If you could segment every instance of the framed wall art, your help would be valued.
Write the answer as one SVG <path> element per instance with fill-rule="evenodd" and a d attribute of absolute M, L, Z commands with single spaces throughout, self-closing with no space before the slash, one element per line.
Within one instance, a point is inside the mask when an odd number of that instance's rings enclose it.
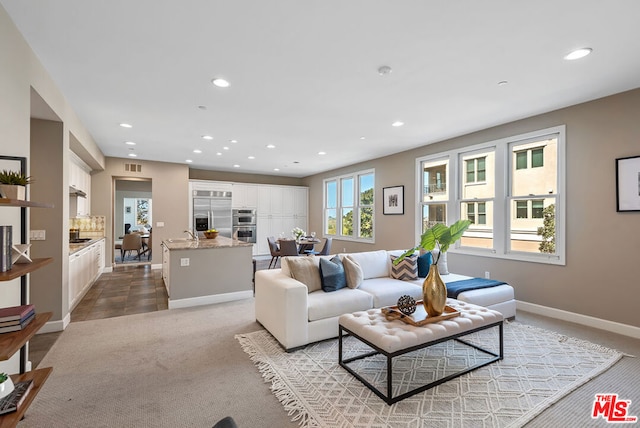
<path fill-rule="evenodd" d="M 383 215 L 404 215 L 404 186 L 400 186 L 388 187 L 383 188 Z"/>
<path fill-rule="evenodd" d="M 616 159 L 616 210 L 619 212 L 636 211 L 640 211 L 640 156 L 629 157 Z"/>

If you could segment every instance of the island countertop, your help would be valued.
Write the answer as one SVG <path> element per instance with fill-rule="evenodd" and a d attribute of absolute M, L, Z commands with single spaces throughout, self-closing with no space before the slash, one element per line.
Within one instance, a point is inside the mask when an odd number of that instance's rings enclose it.
<path fill-rule="evenodd" d="M 253 244 L 222 236 L 219 236 L 214 239 L 208 239 L 204 238 L 197 241 L 190 239 L 167 239 L 162 241 L 163 245 L 170 250 L 182 250 L 205 249 L 224 248 L 247 247 L 252 247 Z"/>

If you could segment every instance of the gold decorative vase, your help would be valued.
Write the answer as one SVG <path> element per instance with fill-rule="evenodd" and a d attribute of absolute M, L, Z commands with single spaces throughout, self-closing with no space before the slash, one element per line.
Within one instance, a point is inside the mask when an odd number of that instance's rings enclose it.
<path fill-rule="evenodd" d="M 428 316 L 438 316 L 443 313 L 446 305 L 447 293 L 446 285 L 441 278 L 436 264 L 431 264 L 429 270 L 429 272 L 423 283 L 423 300 Z"/>

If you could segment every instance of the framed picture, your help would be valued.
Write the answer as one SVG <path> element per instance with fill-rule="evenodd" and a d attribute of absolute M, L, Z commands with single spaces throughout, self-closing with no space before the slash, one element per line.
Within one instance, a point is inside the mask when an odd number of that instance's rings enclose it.
<path fill-rule="evenodd" d="M 640 156 L 629 157 L 616 159 L 616 185 L 617 207 L 617 212 L 634 211 L 640 211 Z"/>
<path fill-rule="evenodd" d="M 383 214 L 388 215 L 404 215 L 404 186 L 400 186 L 388 187 L 383 188 Z"/>

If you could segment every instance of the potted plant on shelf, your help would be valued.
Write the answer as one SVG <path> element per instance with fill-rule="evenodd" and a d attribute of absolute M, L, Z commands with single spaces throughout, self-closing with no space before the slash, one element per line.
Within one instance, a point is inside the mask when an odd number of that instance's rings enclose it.
<path fill-rule="evenodd" d="M 424 232 L 421 236 L 420 243 L 415 247 L 408 250 L 392 262 L 396 265 L 406 257 L 411 255 L 417 250 L 430 251 L 432 263 L 429 269 L 429 272 L 423 283 L 423 303 L 429 316 L 438 316 L 443 313 L 446 305 L 447 292 L 446 285 L 440 276 L 438 269 L 438 263 L 443 254 L 447 251 L 450 246 L 460 239 L 471 224 L 470 220 L 459 220 L 448 227 L 442 223 L 438 223 Z M 436 254 L 432 253 L 435 249 L 439 250 Z"/>
<path fill-rule="evenodd" d="M 3 398 L 11 393 L 14 389 L 14 385 L 10 377 L 5 373 L 0 373 L 0 399 Z"/>
<path fill-rule="evenodd" d="M 26 190 L 26 185 L 31 184 L 31 178 L 22 173 L 13 171 L 3 170 L 0 174 L 0 193 L 4 199 L 5 198 L 20 200 L 25 200 Z"/>

